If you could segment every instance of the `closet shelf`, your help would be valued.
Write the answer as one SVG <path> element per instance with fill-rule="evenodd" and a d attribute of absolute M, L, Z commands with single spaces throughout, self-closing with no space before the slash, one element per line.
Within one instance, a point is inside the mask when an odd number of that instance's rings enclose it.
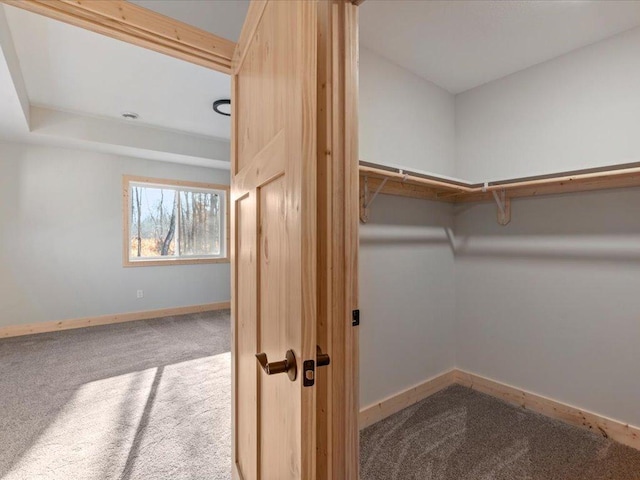
<path fill-rule="evenodd" d="M 505 180 L 474 184 L 451 180 L 441 177 L 416 173 L 409 171 L 361 162 L 359 169 L 361 180 L 368 177 L 370 190 L 375 190 L 385 178 L 388 181 L 379 193 L 419 198 L 425 198 L 455 203 L 493 201 L 492 191 L 505 191 L 510 198 L 544 195 L 640 186 L 640 163 L 629 164 L 613 167 L 565 172 L 558 174 Z"/>
<path fill-rule="evenodd" d="M 625 164 L 608 167 L 572 171 L 549 175 L 521 178 L 474 184 L 429 174 L 421 173 L 360 161 L 360 177 L 361 219 L 366 222 L 368 215 L 368 208 L 377 194 L 385 194 L 455 203 L 480 202 L 496 201 L 500 207 L 501 212 L 510 214 L 510 199 L 516 198 L 597 190 L 634 187 L 640 187 L 640 163 Z M 509 223 L 505 215 L 500 224 Z"/>

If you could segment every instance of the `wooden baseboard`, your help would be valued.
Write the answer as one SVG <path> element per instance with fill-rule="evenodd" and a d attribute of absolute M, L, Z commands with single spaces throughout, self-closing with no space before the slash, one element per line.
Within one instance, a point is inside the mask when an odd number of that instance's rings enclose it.
<path fill-rule="evenodd" d="M 582 428 L 590 430 L 636 449 L 640 450 L 640 428 L 630 425 L 569 405 L 520 389 L 465 371 L 456 370 L 454 374 L 456 383 L 503 400 L 509 403 Z"/>
<path fill-rule="evenodd" d="M 359 414 L 359 422 L 360 430 L 379 421 L 432 395 L 454 383 L 455 369 L 431 378 L 424 382 L 362 409 Z"/>
<path fill-rule="evenodd" d="M 458 384 L 492 396 L 512 404 L 584 429 L 588 429 L 608 438 L 636 449 L 640 450 L 640 427 L 630 425 L 520 389 L 465 371 L 455 369 L 432 378 L 418 385 L 373 405 L 364 408 L 360 411 L 359 420 L 361 429 L 379 421 L 453 384 Z"/>
<path fill-rule="evenodd" d="M 179 315 L 196 313 L 226 309 L 230 308 L 230 302 L 220 302 L 216 303 L 206 304 L 161 309 L 110 315 L 55 321 L 0 327 L 0 338 L 4 338 L 72 329 L 134 321 L 148 319 Z"/>

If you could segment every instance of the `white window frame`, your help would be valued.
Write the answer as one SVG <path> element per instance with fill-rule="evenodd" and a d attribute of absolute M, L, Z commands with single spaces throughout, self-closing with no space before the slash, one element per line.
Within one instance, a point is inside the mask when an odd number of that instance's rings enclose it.
<path fill-rule="evenodd" d="M 183 265 L 215 263 L 229 263 L 229 242 L 230 238 L 229 219 L 229 194 L 230 190 L 228 185 L 213 184 L 196 182 L 123 175 L 123 267 Z M 214 191 L 221 194 L 222 202 L 221 209 L 222 215 L 221 242 L 221 255 L 176 256 L 161 258 L 156 257 L 150 258 L 139 258 L 130 256 L 131 226 L 131 216 L 132 186 L 172 188 L 178 191 Z"/>

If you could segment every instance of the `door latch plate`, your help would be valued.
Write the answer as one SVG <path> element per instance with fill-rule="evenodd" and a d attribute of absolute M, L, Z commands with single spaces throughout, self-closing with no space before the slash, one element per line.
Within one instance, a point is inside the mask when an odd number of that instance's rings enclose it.
<path fill-rule="evenodd" d="M 310 387 L 314 385 L 315 381 L 315 360 L 307 360 L 303 362 L 303 386 Z"/>

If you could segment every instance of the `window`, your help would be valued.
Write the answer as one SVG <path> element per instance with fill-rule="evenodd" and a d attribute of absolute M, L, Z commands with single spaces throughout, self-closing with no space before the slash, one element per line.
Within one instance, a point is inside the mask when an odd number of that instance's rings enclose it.
<path fill-rule="evenodd" d="M 125 176 L 123 180 L 124 216 L 124 266 L 141 266 L 228 262 L 227 247 L 228 232 L 227 217 L 227 208 L 228 186 Z"/>

